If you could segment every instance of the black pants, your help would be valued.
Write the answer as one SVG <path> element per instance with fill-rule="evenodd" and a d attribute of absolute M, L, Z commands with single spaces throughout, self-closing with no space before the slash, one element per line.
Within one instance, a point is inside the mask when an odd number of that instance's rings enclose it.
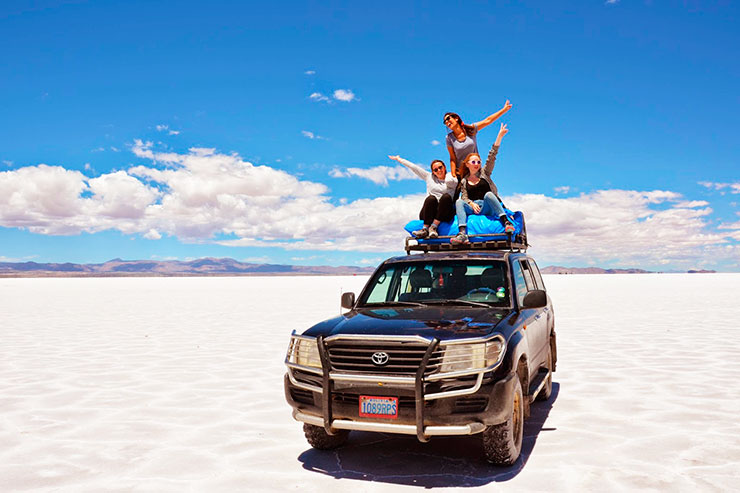
<path fill-rule="evenodd" d="M 441 199 L 438 200 L 437 198 L 431 195 L 427 197 L 419 214 L 419 218 L 423 220 L 424 224 L 428 225 L 432 224 L 435 219 L 444 222 L 452 221 L 455 215 L 455 212 L 452 199 L 448 194 L 443 194 Z"/>

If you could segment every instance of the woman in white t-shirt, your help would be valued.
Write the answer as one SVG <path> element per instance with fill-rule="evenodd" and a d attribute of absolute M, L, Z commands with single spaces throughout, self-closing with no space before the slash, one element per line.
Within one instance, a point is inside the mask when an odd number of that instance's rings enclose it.
<path fill-rule="evenodd" d="M 453 195 L 458 183 L 457 178 L 447 172 L 445 163 L 439 159 L 431 162 L 431 173 L 420 166 L 396 155 L 392 156 L 388 155 L 389 158 L 398 162 L 408 168 L 426 183 L 427 196 L 418 217 L 423 221 L 423 228 L 412 232 L 416 238 L 434 238 L 438 237 L 437 227 L 439 223 L 453 220 L 455 213 L 453 202 Z"/>
<path fill-rule="evenodd" d="M 443 122 L 450 131 L 446 137 L 446 144 L 450 157 L 451 173 L 460 178 L 465 168 L 461 164 L 468 155 L 479 152 L 477 146 L 477 132 L 489 125 L 505 113 L 509 111 L 513 105 L 507 99 L 504 106 L 497 112 L 480 121 L 470 125 L 464 124 L 460 116 L 455 113 L 451 112 L 446 113 L 443 118 Z"/>

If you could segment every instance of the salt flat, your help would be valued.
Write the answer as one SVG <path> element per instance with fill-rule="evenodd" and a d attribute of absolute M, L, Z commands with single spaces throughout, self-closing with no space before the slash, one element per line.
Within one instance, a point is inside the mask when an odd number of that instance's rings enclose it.
<path fill-rule="evenodd" d="M 337 452 L 321 453 L 309 448 L 282 395 L 283 359 L 290 332 L 339 313 L 340 289 L 359 291 L 366 278 L 357 277 L 136 278 L 104 279 L 0 279 L 0 490 L 123 491 L 238 491 L 242 490 L 363 491 L 456 487 L 525 491 L 724 491 L 737 489 L 740 478 L 740 302 L 740 274 L 544 276 L 555 307 L 559 357 L 552 399 L 533 406 L 532 418 L 526 425 L 523 458 L 510 469 L 486 465 L 476 438 L 439 438 L 422 445 L 412 438 L 354 432 L 347 446 Z"/>

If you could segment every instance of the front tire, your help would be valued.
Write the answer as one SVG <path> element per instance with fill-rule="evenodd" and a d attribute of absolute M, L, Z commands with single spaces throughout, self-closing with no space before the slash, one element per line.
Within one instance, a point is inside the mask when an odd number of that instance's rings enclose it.
<path fill-rule="evenodd" d="M 525 403 L 520 380 L 516 377 L 515 381 L 512 402 L 508 418 L 504 423 L 487 427 L 483 434 L 483 446 L 486 459 L 493 464 L 507 466 L 514 464 L 517 460 L 521 452 L 523 434 L 524 412 Z"/>
<path fill-rule="evenodd" d="M 335 435 L 329 435 L 324 428 L 304 423 L 303 429 L 306 438 L 308 442 L 313 448 L 321 450 L 329 450 L 337 448 L 343 445 L 347 440 L 349 436 L 349 430 L 338 430 Z"/>

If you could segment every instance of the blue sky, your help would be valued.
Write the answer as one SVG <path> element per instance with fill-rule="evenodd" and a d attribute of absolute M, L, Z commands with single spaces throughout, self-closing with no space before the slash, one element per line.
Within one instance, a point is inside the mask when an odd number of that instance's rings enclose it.
<path fill-rule="evenodd" d="M 467 2 L 460 8 L 449 2 L 363 4 L 323 2 L 269 4 L 237 2 L 2 2 L 0 16 L 0 260 L 100 262 L 116 257 L 132 259 L 216 256 L 271 263 L 366 265 L 402 251 L 402 224 L 415 217 L 423 199 L 424 183 L 400 170 L 386 156 L 396 153 L 426 167 L 433 158 L 447 159 L 442 114 L 454 110 L 466 121 L 480 120 L 510 100 L 514 108 L 500 120 L 510 126 L 493 176 L 508 206 L 525 212 L 533 253 L 541 265 L 638 267 L 667 270 L 697 267 L 740 271 L 739 74 L 738 6 L 730 2 Z M 486 150 L 495 138 L 497 123 L 479 133 L 479 147 Z"/>

